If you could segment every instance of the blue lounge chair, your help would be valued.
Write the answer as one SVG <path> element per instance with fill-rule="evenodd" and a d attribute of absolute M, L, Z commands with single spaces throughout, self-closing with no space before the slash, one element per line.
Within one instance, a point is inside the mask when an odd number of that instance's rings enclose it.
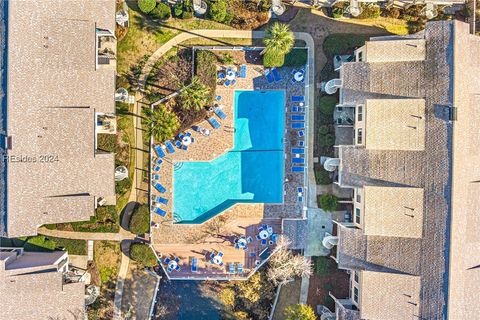
<path fill-rule="evenodd" d="M 231 274 L 235 274 L 235 264 L 231 263 L 229 265 L 229 273 Z"/>
<path fill-rule="evenodd" d="M 179 257 L 176 257 L 175 260 L 177 263 L 181 260 L 180 259 Z"/>
<path fill-rule="evenodd" d="M 153 174 L 152 177 L 153 180 L 159 180 L 160 178 L 161 177 L 157 174 Z"/>
<path fill-rule="evenodd" d="M 162 158 L 166 156 L 166 155 L 161 146 L 159 145 L 155 145 L 154 148 L 155 152 L 159 158 Z"/>
<path fill-rule="evenodd" d="M 278 72 L 277 68 L 272 68 L 273 78 L 274 76 L 274 81 L 277 82 L 281 81 L 282 79 L 279 73 Z"/>
<path fill-rule="evenodd" d="M 295 113 L 303 113 L 305 112 L 305 108 L 303 107 L 297 106 L 293 106 L 292 108 L 292 112 Z"/>
<path fill-rule="evenodd" d="M 261 240 L 260 236 L 257 234 L 256 237 L 257 240 Z"/>
<path fill-rule="evenodd" d="M 163 217 L 165 217 L 166 213 L 167 212 L 157 207 L 154 207 L 153 212 Z"/>
<path fill-rule="evenodd" d="M 294 121 L 305 121 L 305 116 L 303 115 L 291 115 L 291 120 Z"/>
<path fill-rule="evenodd" d="M 292 158 L 292 163 L 295 164 L 303 164 L 305 163 L 305 159 L 303 158 Z"/>
<path fill-rule="evenodd" d="M 264 246 L 268 245 L 267 244 L 267 240 L 266 239 L 262 239 L 261 241 L 261 245 Z"/>
<path fill-rule="evenodd" d="M 237 265 L 237 273 L 239 274 L 243 273 L 243 264 L 239 263 Z"/>
<path fill-rule="evenodd" d="M 192 133 L 191 132 L 187 132 L 185 135 L 185 136 L 190 137 L 191 137 Z"/>
<path fill-rule="evenodd" d="M 166 188 L 159 183 L 157 181 L 154 185 L 154 187 L 157 191 L 161 193 L 165 193 L 166 192 Z"/>
<path fill-rule="evenodd" d="M 217 95 L 215 98 L 216 101 L 221 101 L 222 97 L 221 95 Z"/>
<path fill-rule="evenodd" d="M 177 272 L 181 270 L 181 268 L 177 263 L 177 267 L 176 265 L 175 269 Z"/>
<path fill-rule="evenodd" d="M 226 87 L 229 87 L 231 83 L 231 81 L 230 80 L 226 80 L 224 83 L 225 88 Z"/>
<path fill-rule="evenodd" d="M 220 123 L 214 118 L 212 117 L 208 119 L 208 121 L 212 126 L 215 129 L 221 128 L 219 127 L 221 126 Z"/>
<path fill-rule="evenodd" d="M 297 198 L 298 202 L 303 202 L 303 198 L 304 197 L 300 196 Z"/>
<path fill-rule="evenodd" d="M 235 79 L 231 80 L 231 81 L 230 85 L 233 86 L 236 84 L 236 79 Z"/>
<path fill-rule="evenodd" d="M 223 257 L 223 252 L 218 252 L 218 256 L 220 257 Z"/>
<path fill-rule="evenodd" d="M 221 108 L 217 107 L 216 106 L 213 110 L 216 115 L 221 119 L 222 119 L 222 120 L 227 118 L 227 116 L 223 111 Z"/>
<path fill-rule="evenodd" d="M 156 172 L 160 171 L 161 167 L 157 165 L 153 165 L 153 171 Z"/>
<path fill-rule="evenodd" d="M 294 122 L 291 124 L 291 128 L 294 129 L 304 129 L 305 127 L 305 123 L 303 122 Z"/>
<path fill-rule="evenodd" d="M 304 102 L 305 100 L 304 96 L 297 96 L 295 95 L 291 97 L 291 101 L 294 102 Z"/>
<path fill-rule="evenodd" d="M 177 140 L 175 140 L 175 146 L 180 149 L 181 149 L 182 145 L 181 141 Z"/>
<path fill-rule="evenodd" d="M 189 150 L 188 149 L 188 146 L 184 145 L 183 145 L 181 149 L 185 151 Z"/>
<path fill-rule="evenodd" d="M 193 142 L 194 144 L 195 140 L 192 136 L 191 141 L 192 144 Z"/>
<path fill-rule="evenodd" d="M 197 258 L 195 257 L 192 258 L 191 267 L 191 271 L 193 272 L 197 272 Z"/>
<path fill-rule="evenodd" d="M 225 79 L 225 73 L 223 72 L 219 72 L 218 74 L 218 78 L 221 79 Z"/>
<path fill-rule="evenodd" d="M 256 255 L 256 253 L 254 252 L 250 252 L 250 257 L 255 257 Z"/>
<path fill-rule="evenodd" d="M 299 132 L 298 130 L 298 135 L 299 137 L 303 137 L 305 134 L 304 130 L 300 130 Z"/>
<path fill-rule="evenodd" d="M 274 234 L 271 235 L 271 242 L 272 240 L 275 244 L 276 243 L 278 239 L 278 235 L 274 233 Z"/>
<path fill-rule="evenodd" d="M 166 146 L 168 152 L 171 153 L 175 153 L 175 151 L 174 146 L 170 140 L 166 140 L 165 142 L 165 146 Z"/>
<path fill-rule="evenodd" d="M 246 238 L 247 242 L 247 243 L 251 243 L 253 240 L 251 236 L 249 236 Z"/>
<path fill-rule="evenodd" d="M 158 196 L 154 196 L 154 200 L 155 202 L 167 205 L 168 203 L 168 199 Z"/>
<path fill-rule="evenodd" d="M 239 244 L 237 243 L 235 243 L 234 248 L 238 250 L 240 249 Z"/>
<path fill-rule="evenodd" d="M 165 257 L 164 261 L 167 265 L 171 260 L 172 259 L 166 258 Z"/>
<path fill-rule="evenodd" d="M 304 172 L 305 168 L 306 167 L 300 166 L 292 166 L 292 172 Z"/>
<path fill-rule="evenodd" d="M 300 147 L 304 147 L 305 145 L 304 141 L 302 140 L 301 139 L 298 143 L 299 148 Z"/>
<path fill-rule="evenodd" d="M 242 64 L 241 67 L 240 76 L 238 77 L 242 78 L 246 78 L 247 66 L 244 64 Z"/>
<path fill-rule="evenodd" d="M 167 267 L 167 272 L 170 273 L 174 270 L 170 267 Z"/>
<path fill-rule="evenodd" d="M 265 74 L 266 79 L 269 84 L 274 82 L 274 78 L 272 72 L 267 70 Z"/>
<path fill-rule="evenodd" d="M 303 187 L 298 187 L 297 190 L 298 193 L 303 193 Z"/>
<path fill-rule="evenodd" d="M 304 154 L 305 151 L 304 148 L 292 148 L 292 153 L 297 154 Z"/>

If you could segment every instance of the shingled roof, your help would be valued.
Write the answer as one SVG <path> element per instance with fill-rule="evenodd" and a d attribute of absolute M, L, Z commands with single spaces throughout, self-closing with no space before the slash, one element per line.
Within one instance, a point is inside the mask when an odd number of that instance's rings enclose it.
<path fill-rule="evenodd" d="M 114 195 L 114 155 L 96 151 L 96 113 L 114 113 L 115 70 L 96 70 L 96 29 L 101 28 L 115 30 L 115 0 L 81 0 L 75 1 L 47 0 L 29 2 L 27 7 L 23 1 L 9 1 L 7 91 L 7 133 L 10 143 L 7 153 L 7 195 L 6 218 L 2 219 L 2 231 L 10 237 L 36 234 L 36 228 L 41 224 L 86 220 L 94 213 L 95 197 Z"/>
<path fill-rule="evenodd" d="M 454 165 L 452 147 L 457 143 L 452 132 L 457 123 L 450 118 L 451 107 L 458 107 L 461 101 L 454 101 L 454 97 L 463 96 L 461 103 L 472 106 L 469 114 L 465 111 L 464 115 L 475 113 L 473 93 L 478 93 L 478 87 L 474 88 L 473 83 L 479 83 L 478 56 L 480 46 L 478 39 L 468 35 L 468 25 L 455 21 L 428 22 L 422 36 L 425 41 L 425 60 L 420 61 L 384 62 L 359 62 L 345 63 L 340 72 L 343 84 L 340 96 L 343 104 L 363 104 L 371 99 L 423 99 L 425 103 L 425 124 L 424 150 L 370 150 L 362 147 L 342 146 L 337 152 L 342 161 L 339 170 L 339 182 L 344 187 L 362 187 L 367 186 L 420 188 L 424 190 L 423 203 L 423 230 L 421 238 L 412 238 L 365 235 L 363 230 L 343 226 L 339 228 L 338 262 L 341 268 L 375 271 L 414 275 L 420 278 L 420 293 L 419 312 L 411 315 L 425 319 L 440 319 L 446 317 L 448 295 L 448 262 L 450 245 L 449 241 L 452 197 L 452 165 Z M 463 150 L 473 150 L 464 137 L 459 137 Z M 458 297 L 466 297 L 462 284 L 455 284 Z M 463 205 L 478 209 L 479 203 L 474 205 L 465 194 Z M 473 309 L 471 301 L 459 299 Z M 476 73 L 473 67 L 475 54 L 477 58 Z M 454 67 L 457 63 L 465 65 L 463 69 Z M 472 128 L 464 132 L 465 136 L 471 135 Z M 387 46 L 389 38 L 382 38 Z M 468 78 L 470 85 L 463 84 Z"/>

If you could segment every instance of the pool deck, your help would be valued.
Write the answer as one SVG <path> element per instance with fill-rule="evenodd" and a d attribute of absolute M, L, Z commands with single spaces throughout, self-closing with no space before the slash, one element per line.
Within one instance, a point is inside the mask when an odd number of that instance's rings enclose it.
<path fill-rule="evenodd" d="M 282 79 L 278 82 L 268 83 L 262 73 L 261 59 L 256 51 L 239 51 L 245 55 L 242 63 L 247 64 L 247 78 L 238 78 L 235 86 L 227 88 L 218 83 L 216 93 L 222 97 L 219 104 L 223 105 L 222 110 L 227 114 L 227 118 L 222 120 L 212 113 L 207 117 L 213 116 L 222 126 L 216 130 L 205 120 L 197 124 L 210 130 L 210 136 L 206 137 L 189 129 L 196 141 L 185 151 L 175 148 L 175 153 L 164 156 L 158 180 L 168 191 L 160 195 L 152 186 L 152 195 L 159 195 L 169 200 L 168 205 L 160 207 L 168 212 L 165 218 L 152 213 L 152 223 L 158 223 L 159 228 L 153 228 L 151 241 L 156 252 L 162 257 L 179 257 L 182 271 L 169 273 L 170 278 L 210 278 L 228 276 L 226 268 L 230 262 L 244 264 L 245 276 L 254 267 L 255 259 L 251 260 L 245 251 L 233 249 L 233 239 L 241 235 L 250 236 L 254 239 L 251 250 L 257 252 L 263 249 L 252 233 L 259 225 L 266 223 L 274 226 L 275 233 L 281 234 L 282 218 L 304 218 L 304 204 L 297 201 L 297 187 L 305 187 L 304 173 L 291 173 L 291 148 L 298 145 L 298 130 L 291 129 L 291 96 L 296 95 L 305 95 L 305 84 L 291 84 L 292 68 L 284 67 L 278 69 Z M 173 200 L 173 173 L 176 163 L 186 161 L 209 161 L 218 157 L 233 148 L 234 122 L 234 90 L 285 90 L 285 133 L 284 148 L 285 152 L 284 169 L 284 200 L 282 204 L 252 204 L 240 203 L 233 206 L 202 224 L 182 224 L 174 223 L 175 217 L 172 216 Z M 205 258 L 206 253 L 213 250 L 224 252 L 225 265 L 222 269 L 212 265 Z M 200 272 L 192 273 L 189 266 L 191 260 L 194 256 L 198 258 Z M 155 160 L 155 154 L 152 150 L 152 159 Z M 304 115 L 308 119 L 308 108 Z"/>

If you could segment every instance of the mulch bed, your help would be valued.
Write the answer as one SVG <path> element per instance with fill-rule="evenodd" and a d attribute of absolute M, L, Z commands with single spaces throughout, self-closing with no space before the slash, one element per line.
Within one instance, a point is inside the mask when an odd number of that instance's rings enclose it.
<path fill-rule="evenodd" d="M 349 275 L 344 271 L 337 269 L 326 275 L 319 276 L 314 274 L 310 277 L 309 290 L 307 302 L 310 305 L 315 309 L 317 305 L 326 305 L 332 312 L 334 309 L 333 300 L 329 296 L 329 291 L 337 298 L 346 298 L 349 294 Z"/>
<path fill-rule="evenodd" d="M 278 17 L 278 21 L 283 23 L 287 23 L 294 19 L 300 9 L 299 7 L 291 6 L 286 6 L 286 10 L 282 15 Z"/>

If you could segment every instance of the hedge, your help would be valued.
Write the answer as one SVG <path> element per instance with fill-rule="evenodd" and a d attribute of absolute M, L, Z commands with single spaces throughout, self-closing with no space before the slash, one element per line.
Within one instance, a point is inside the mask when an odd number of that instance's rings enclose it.
<path fill-rule="evenodd" d="M 337 209 L 338 201 L 337 197 L 332 194 L 324 194 L 319 197 L 319 204 L 320 208 L 326 211 L 331 212 L 336 210 Z"/>
<path fill-rule="evenodd" d="M 138 2 L 138 6 L 139 8 L 142 12 L 147 14 L 151 12 L 156 6 L 156 0 L 139 0 Z"/>
<path fill-rule="evenodd" d="M 319 108 L 320 106 L 320 112 L 327 115 L 333 115 L 337 102 L 337 100 L 335 96 L 322 96 L 320 99 L 320 103 Z"/>
<path fill-rule="evenodd" d="M 143 204 L 137 207 L 132 215 L 132 216 L 129 223 L 129 228 L 131 232 L 138 235 L 147 233 L 149 230 L 150 221 L 150 217 L 148 205 Z"/>
<path fill-rule="evenodd" d="M 290 51 L 285 57 L 285 66 L 294 67 L 303 67 L 307 64 L 308 56 L 308 51 L 307 49 L 295 48 Z"/>
<path fill-rule="evenodd" d="M 146 244 L 142 243 L 133 243 L 130 247 L 130 258 L 146 267 L 153 267 L 157 265 L 158 264 L 157 259 L 151 248 Z"/>
<path fill-rule="evenodd" d="M 327 185 L 332 183 L 332 181 L 330 177 L 330 173 L 323 168 L 323 166 L 322 166 L 315 167 L 315 171 L 314 169 L 316 184 L 319 185 Z"/>
<path fill-rule="evenodd" d="M 162 3 L 158 3 L 156 6 L 149 14 L 158 19 L 160 19 L 162 20 L 170 18 L 171 14 L 171 10 L 169 5 Z"/>
<path fill-rule="evenodd" d="M 285 55 L 276 52 L 270 51 L 266 51 L 263 56 L 263 65 L 266 67 L 280 67 L 284 65 L 285 59 Z"/>

